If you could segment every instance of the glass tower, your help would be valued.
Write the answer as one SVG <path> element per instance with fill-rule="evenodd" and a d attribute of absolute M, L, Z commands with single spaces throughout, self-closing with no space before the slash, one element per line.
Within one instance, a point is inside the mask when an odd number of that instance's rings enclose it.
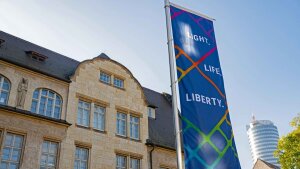
<path fill-rule="evenodd" d="M 254 164 L 258 158 L 269 163 L 273 164 L 277 166 L 280 166 L 278 162 L 278 158 L 275 158 L 273 153 L 277 148 L 277 147 L 279 136 L 277 128 L 271 121 L 267 120 L 255 120 L 255 119 L 254 115 L 252 118 L 252 122 L 248 125 L 246 126 L 248 138 L 251 150 L 253 162 Z"/>

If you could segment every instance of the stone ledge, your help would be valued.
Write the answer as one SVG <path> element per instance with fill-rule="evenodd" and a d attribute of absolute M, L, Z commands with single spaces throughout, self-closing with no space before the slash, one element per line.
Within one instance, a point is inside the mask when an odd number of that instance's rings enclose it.
<path fill-rule="evenodd" d="M 8 112 L 21 115 L 26 116 L 32 117 L 38 119 L 49 122 L 54 123 L 61 125 L 66 126 L 68 127 L 72 125 L 72 124 L 67 122 L 66 120 L 58 119 L 53 118 L 45 116 L 30 112 L 30 111 L 19 109 L 15 107 L 4 105 L 0 105 L 0 110 L 4 110 Z"/>

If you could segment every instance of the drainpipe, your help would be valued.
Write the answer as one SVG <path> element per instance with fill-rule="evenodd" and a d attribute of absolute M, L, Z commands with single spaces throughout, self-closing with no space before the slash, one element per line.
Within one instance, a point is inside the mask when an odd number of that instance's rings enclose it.
<path fill-rule="evenodd" d="M 150 169 L 153 169 L 153 163 L 152 165 L 153 161 L 152 154 L 155 148 L 155 146 L 150 139 L 147 139 L 146 141 L 146 145 L 150 147 L 152 147 L 152 148 L 149 153 L 150 155 Z"/>
<path fill-rule="evenodd" d="M 156 146 L 152 145 L 151 144 L 152 148 L 150 151 L 150 169 L 153 169 L 152 158 L 152 152 L 154 151 L 155 147 Z"/>

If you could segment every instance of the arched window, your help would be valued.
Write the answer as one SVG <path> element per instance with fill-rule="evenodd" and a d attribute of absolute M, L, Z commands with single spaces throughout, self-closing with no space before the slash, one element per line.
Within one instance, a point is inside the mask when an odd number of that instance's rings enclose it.
<path fill-rule="evenodd" d="M 0 75 L 0 104 L 5 105 L 7 105 L 9 95 L 10 89 L 10 83 L 7 78 L 3 77 L 5 76 Z"/>
<path fill-rule="evenodd" d="M 49 117 L 55 118 L 59 119 L 61 114 L 62 104 L 62 100 L 60 96 L 56 93 L 50 90 L 42 88 L 43 89 L 37 89 L 34 91 L 33 96 L 31 108 L 31 112 L 35 113 Z"/>

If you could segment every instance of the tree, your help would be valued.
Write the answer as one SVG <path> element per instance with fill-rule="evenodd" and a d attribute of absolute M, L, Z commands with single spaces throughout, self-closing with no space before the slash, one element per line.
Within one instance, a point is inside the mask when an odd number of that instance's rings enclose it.
<path fill-rule="evenodd" d="M 300 114 L 299 112 L 298 116 L 293 119 L 290 124 L 294 129 L 294 130 L 285 136 L 284 136 L 279 140 L 277 149 L 274 154 L 275 156 L 279 158 L 279 161 L 281 165 L 282 169 L 300 169 Z"/>

